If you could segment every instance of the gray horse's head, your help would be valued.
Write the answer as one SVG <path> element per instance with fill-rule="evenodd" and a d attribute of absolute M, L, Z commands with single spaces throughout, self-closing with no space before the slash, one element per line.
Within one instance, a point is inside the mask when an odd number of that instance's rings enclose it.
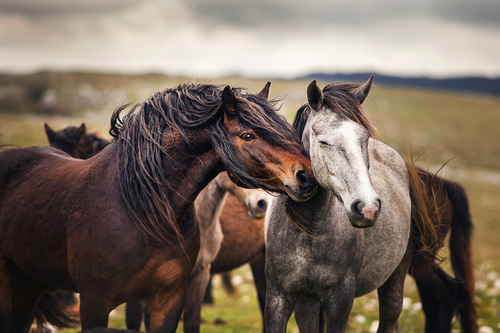
<path fill-rule="evenodd" d="M 318 182 L 323 188 L 333 191 L 339 200 L 343 203 L 350 221 L 354 227 L 363 228 L 373 226 L 376 222 L 382 207 L 382 202 L 373 188 L 369 173 L 370 161 L 369 162 L 368 143 L 372 132 L 372 128 L 362 111 L 360 106 L 369 93 L 373 79 L 373 75 L 364 85 L 327 85 L 322 92 L 314 79 L 308 87 L 307 92 L 310 111 L 302 136 L 303 143 L 310 154 L 313 172 Z"/>

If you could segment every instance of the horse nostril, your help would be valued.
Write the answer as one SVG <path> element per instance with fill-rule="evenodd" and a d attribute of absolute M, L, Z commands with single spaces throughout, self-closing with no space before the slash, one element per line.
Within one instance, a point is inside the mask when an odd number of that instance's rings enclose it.
<path fill-rule="evenodd" d="M 302 187 L 308 187 L 309 185 L 309 179 L 306 174 L 304 170 L 297 170 L 295 173 L 295 177 L 298 184 Z"/>
<path fill-rule="evenodd" d="M 262 199 L 257 202 L 257 207 L 263 211 L 265 211 L 267 208 L 267 204 L 266 200 Z"/>
<path fill-rule="evenodd" d="M 363 216 L 363 214 L 361 212 L 363 208 L 366 204 L 363 201 L 359 200 L 355 200 L 351 205 L 351 212 L 358 217 L 362 218 Z"/>

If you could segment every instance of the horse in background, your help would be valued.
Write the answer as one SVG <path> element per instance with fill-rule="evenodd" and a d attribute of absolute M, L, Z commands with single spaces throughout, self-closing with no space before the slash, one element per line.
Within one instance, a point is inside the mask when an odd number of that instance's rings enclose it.
<path fill-rule="evenodd" d="M 73 157 L 81 159 L 86 159 L 105 148 L 111 141 L 98 137 L 95 133 L 87 133 L 86 125 L 83 122 L 80 127 L 70 126 L 58 131 L 54 131 L 46 122 L 44 125 L 45 130 L 50 146 L 61 150 Z"/>
<path fill-rule="evenodd" d="M 289 194 L 294 200 L 308 200 L 318 188 L 311 170 L 310 162 L 288 123 L 277 113 L 273 103 L 259 94 L 248 94 L 243 89 L 208 85 L 185 84 L 156 94 L 120 119 L 124 106 L 113 113 L 111 132 L 116 139 L 100 153 L 86 160 L 73 159 L 64 153 L 50 147 L 31 147 L 0 152 L 0 278 L 0 326 L 3 332 L 20 332 L 31 318 L 40 297 L 47 288 L 68 290 L 80 293 L 80 314 L 83 329 L 107 326 L 109 312 L 116 306 L 133 298 L 146 298 L 151 316 L 151 332 L 174 332 L 183 308 L 187 279 L 198 256 L 199 234 L 193 203 L 196 196 L 217 174 L 225 169 L 236 184 Z"/>

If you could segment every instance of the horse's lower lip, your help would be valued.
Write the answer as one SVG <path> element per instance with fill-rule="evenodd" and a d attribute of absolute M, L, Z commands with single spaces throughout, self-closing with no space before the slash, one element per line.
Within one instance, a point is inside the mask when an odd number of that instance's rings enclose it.
<path fill-rule="evenodd" d="M 354 215 L 350 213 L 348 213 L 348 217 L 350 222 L 353 227 L 358 228 L 369 228 L 375 225 L 377 221 L 377 217 L 373 220 L 367 220 L 362 218 L 358 218 L 354 217 Z M 365 222 L 366 223 L 361 223 L 361 222 Z"/>
<path fill-rule="evenodd" d="M 290 186 L 286 185 L 285 184 L 286 191 L 289 196 L 295 201 L 301 202 L 306 201 L 312 197 L 317 191 L 317 187 L 313 190 L 315 191 L 310 192 L 305 195 L 300 194 L 293 190 L 292 189 Z"/>

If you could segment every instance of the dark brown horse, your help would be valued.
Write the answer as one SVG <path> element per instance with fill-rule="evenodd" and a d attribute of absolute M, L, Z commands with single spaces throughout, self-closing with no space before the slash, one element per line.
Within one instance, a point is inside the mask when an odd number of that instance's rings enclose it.
<path fill-rule="evenodd" d="M 63 289 L 80 293 L 82 329 L 107 326 L 109 312 L 118 305 L 132 298 L 146 298 L 151 317 L 151 332 L 174 332 L 183 308 L 186 282 L 198 254 L 199 234 L 193 204 L 196 195 L 224 168 L 234 181 L 242 185 L 286 193 L 296 200 L 307 200 L 318 188 L 312 175 L 310 162 L 289 125 L 266 98 L 268 85 L 259 95 L 249 94 L 242 90 L 212 85 L 198 85 L 188 84 L 156 94 L 140 106 L 134 107 L 121 121 L 119 117 L 125 106 L 113 113 L 111 131 L 116 140 L 100 153 L 86 160 L 74 159 L 51 147 L 33 147 L 0 152 L 0 327 L 2 332 L 17 332 L 22 330 L 31 318 L 41 295 L 48 289 Z"/>
<path fill-rule="evenodd" d="M 44 128 L 51 147 L 59 149 L 69 154 L 70 156 L 81 159 L 86 159 L 105 148 L 110 142 L 107 140 L 99 137 L 93 133 L 86 133 L 86 127 L 83 122 L 80 127 L 69 126 L 59 131 L 55 131 L 49 127 L 49 125 L 45 123 Z"/>

